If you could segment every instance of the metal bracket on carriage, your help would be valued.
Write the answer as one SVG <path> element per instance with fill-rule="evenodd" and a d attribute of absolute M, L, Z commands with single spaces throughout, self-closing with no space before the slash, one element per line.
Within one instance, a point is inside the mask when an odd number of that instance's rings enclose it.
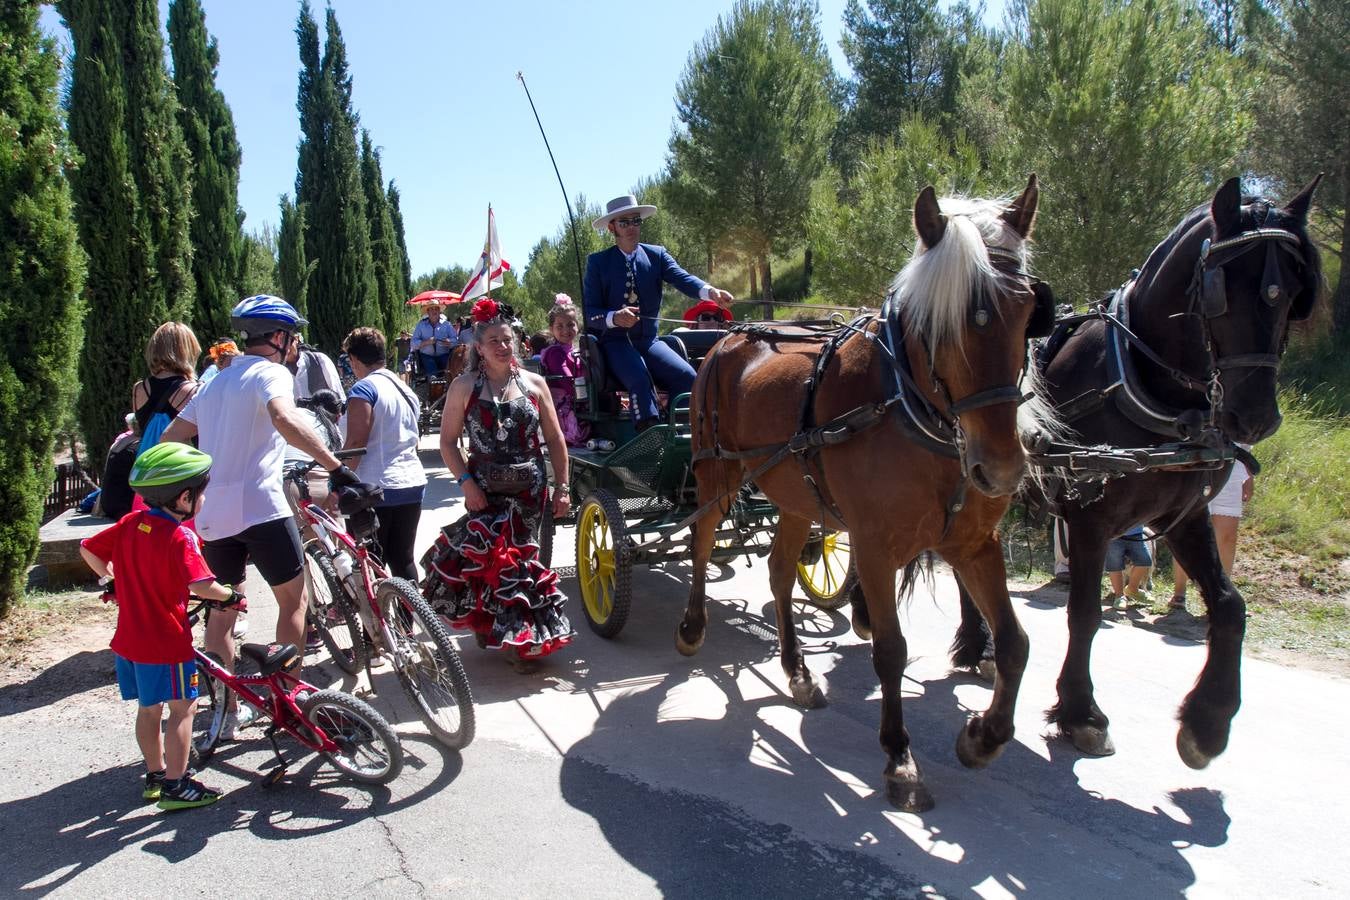
<path fill-rule="evenodd" d="M 1219 447 L 1199 445 L 1192 443 L 1175 443 L 1142 448 L 1091 447 L 1057 444 L 1051 445 L 1045 452 L 1029 454 L 1030 462 L 1038 468 L 1066 470 L 1073 474 L 1114 473 L 1141 473 L 1151 471 L 1185 471 L 1221 468 L 1245 451 L 1231 444 Z"/>

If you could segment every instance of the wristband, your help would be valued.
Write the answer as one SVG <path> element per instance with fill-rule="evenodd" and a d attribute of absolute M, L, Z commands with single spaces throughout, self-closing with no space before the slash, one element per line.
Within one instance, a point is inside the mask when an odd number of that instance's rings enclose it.
<path fill-rule="evenodd" d="M 462 486 L 464 483 L 472 478 L 472 473 L 466 471 L 465 473 L 457 478 L 455 482 L 457 486 Z"/>

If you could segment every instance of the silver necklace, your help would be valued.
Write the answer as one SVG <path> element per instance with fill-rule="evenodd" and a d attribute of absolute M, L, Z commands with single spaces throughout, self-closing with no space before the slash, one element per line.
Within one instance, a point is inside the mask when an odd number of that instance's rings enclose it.
<path fill-rule="evenodd" d="M 508 434 L 508 430 L 514 426 L 514 422 L 510 414 L 510 408 L 505 397 L 509 390 L 512 376 L 508 376 L 499 393 L 494 389 L 490 378 L 486 379 L 488 390 L 494 406 L 495 417 L 497 421 L 496 439 L 500 442 L 506 441 Z"/>

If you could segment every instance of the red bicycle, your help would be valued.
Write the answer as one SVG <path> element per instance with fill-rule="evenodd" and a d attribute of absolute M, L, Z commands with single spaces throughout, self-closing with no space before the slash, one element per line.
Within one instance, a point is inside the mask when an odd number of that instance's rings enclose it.
<path fill-rule="evenodd" d="M 352 674 L 364 662 L 369 676 L 369 658 L 378 653 L 389 660 L 402 688 L 433 736 L 450 749 L 461 750 L 473 740 L 475 729 L 473 698 L 463 665 L 444 622 L 428 605 L 414 584 L 404 578 L 392 577 L 371 550 L 378 524 L 374 505 L 379 499 L 368 490 L 346 489 L 338 503 L 347 520 L 346 529 L 311 499 L 307 475 L 316 463 L 290 463 L 284 476 L 295 492 L 301 522 L 316 536 L 305 547 L 313 613 L 310 620 L 340 667 Z M 364 450 L 338 452 L 339 459 L 361 454 Z"/>
<path fill-rule="evenodd" d="M 277 731 L 285 731 L 305 747 L 324 756 L 336 769 L 362 783 L 386 784 L 398 776 L 404 762 L 400 740 L 388 722 L 368 704 L 342 691 L 318 688 L 286 670 L 302 660 L 302 652 L 293 644 L 242 644 L 240 654 L 258 665 L 257 674 L 238 674 L 228 671 L 215 656 L 193 647 L 199 675 L 199 697 L 193 725 L 193 744 L 199 763 L 206 763 L 216 751 L 230 707 L 230 694 L 253 707 L 268 723 L 265 730 L 279 764 L 262 779 L 263 786 L 272 786 L 284 777 L 289 766 L 276 740 Z M 194 626 L 202 609 L 225 608 L 224 604 L 203 600 L 190 611 L 189 622 Z"/>

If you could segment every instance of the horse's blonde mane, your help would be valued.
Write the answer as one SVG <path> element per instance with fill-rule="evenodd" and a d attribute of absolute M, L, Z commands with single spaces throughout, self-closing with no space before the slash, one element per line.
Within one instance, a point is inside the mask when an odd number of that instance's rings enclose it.
<path fill-rule="evenodd" d="M 913 256 L 895 278 L 891 286 L 906 327 L 921 335 L 931 348 L 962 340 L 972 297 L 981 292 L 993 297 L 1005 277 L 991 263 L 987 247 L 996 247 L 1016 255 L 1024 272 L 1029 261 L 1026 241 L 1002 219 L 1010 204 L 1009 198 L 984 200 L 948 196 L 939 200 L 939 207 L 948 220 L 944 236 L 935 247 L 929 248 L 918 238 Z"/>

